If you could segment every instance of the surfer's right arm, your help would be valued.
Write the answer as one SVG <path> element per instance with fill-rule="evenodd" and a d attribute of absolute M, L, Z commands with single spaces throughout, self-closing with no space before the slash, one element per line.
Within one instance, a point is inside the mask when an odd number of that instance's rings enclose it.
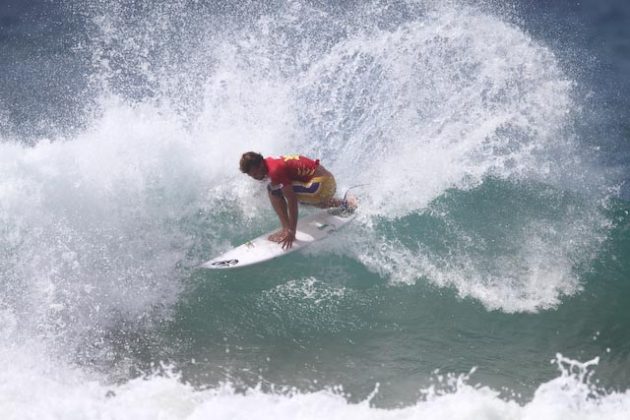
<path fill-rule="evenodd" d="M 287 205 L 285 198 L 282 193 L 282 190 L 279 188 L 273 188 L 269 185 L 268 192 L 269 198 L 273 208 L 280 220 L 283 231 L 289 230 L 289 217 Z"/>
<path fill-rule="evenodd" d="M 298 202 L 297 197 L 290 184 L 283 186 L 282 190 L 285 200 L 286 198 L 287 216 L 286 234 L 281 242 L 283 249 L 288 249 L 292 247 L 292 244 L 295 239 L 298 216 Z"/>

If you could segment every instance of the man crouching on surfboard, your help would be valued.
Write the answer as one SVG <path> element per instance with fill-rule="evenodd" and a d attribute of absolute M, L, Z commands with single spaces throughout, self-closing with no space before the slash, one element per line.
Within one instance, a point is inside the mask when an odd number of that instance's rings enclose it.
<path fill-rule="evenodd" d="M 280 243 L 283 249 L 290 249 L 294 241 L 298 218 L 298 202 L 316 206 L 322 208 L 348 206 L 345 201 L 334 197 L 336 190 L 336 184 L 334 176 L 321 165 L 318 160 L 313 160 L 300 155 L 289 155 L 276 158 L 270 157 L 264 158 L 261 154 L 249 151 L 243 154 L 240 161 L 240 171 L 257 180 L 269 179 L 268 194 L 272 205 L 279 218 L 283 229 L 268 236 L 269 240 Z"/>

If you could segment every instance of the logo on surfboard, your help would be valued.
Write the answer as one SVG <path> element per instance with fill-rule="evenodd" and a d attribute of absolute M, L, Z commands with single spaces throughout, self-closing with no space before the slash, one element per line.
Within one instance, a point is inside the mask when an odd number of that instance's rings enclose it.
<path fill-rule="evenodd" d="M 238 264 L 240 260 L 236 259 L 229 259 L 231 260 L 226 260 L 218 261 L 211 263 L 212 266 L 219 267 L 230 267 Z"/>

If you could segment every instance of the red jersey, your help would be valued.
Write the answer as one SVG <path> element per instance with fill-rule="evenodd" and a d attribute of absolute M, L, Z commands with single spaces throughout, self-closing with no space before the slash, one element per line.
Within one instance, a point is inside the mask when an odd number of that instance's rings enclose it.
<path fill-rule="evenodd" d="M 288 155 L 277 158 L 265 157 L 265 163 L 267 167 L 269 177 L 272 185 L 290 185 L 292 181 L 306 182 L 310 181 L 314 176 L 316 169 L 319 165 L 319 160 L 312 160 L 306 157 L 299 155 Z"/>

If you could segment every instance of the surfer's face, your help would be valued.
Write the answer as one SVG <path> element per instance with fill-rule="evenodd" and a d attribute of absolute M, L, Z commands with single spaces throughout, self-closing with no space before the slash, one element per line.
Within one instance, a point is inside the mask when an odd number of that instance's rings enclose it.
<path fill-rule="evenodd" d="M 266 170 L 265 165 L 262 163 L 255 167 L 252 167 L 247 173 L 249 176 L 259 181 L 264 179 L 266 175 Z"/>

